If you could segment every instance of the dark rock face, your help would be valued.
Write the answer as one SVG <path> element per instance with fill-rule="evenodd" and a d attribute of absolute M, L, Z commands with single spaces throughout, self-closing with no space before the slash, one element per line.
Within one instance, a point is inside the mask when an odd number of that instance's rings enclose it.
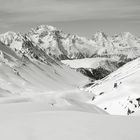
<path fill-rule="evenodd" d="M 92 69 L 91 69 L 80 68 L 76 70 L 79 71 L 86 76 L 92 79 L 98 80 L 103 78 L 110 74 L 111 72 L 102 68 Z"/>

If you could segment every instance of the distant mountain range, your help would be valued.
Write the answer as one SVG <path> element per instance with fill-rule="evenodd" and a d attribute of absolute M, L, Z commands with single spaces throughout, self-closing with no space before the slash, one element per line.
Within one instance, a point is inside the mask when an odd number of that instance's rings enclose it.
<path fill-rule="evenodd" d="M 98 63 L 100 63 L 101 64 L 96 67 L 90 67 L 86 68 L 83 66 L 77 67 L 76 69 L 92 79 L 100 79 L 104 77 L 124 64 L 140 56 L 140 38 L 137 37 L 128 32 L 127 32 L 112 36 L 109 36 L 102 32 L 98 32 L 90 39 L 88 39 L 84 37 L 80 37 L 76 35 L 67 34 L 60 30 L 52 26 L 44 25 L 42 25 L 37 27 L 30 30 L 30 31 L 25 34 L 12 32 L 8 32 L 0 35 L 0 41 L 19 55 L 21 56 L 24 54 L 25 57 L 28 53 L 28 56 L 31 60 L 35 57 L 43 61 L 44 58 L 41 58 L 38 53 L 38 50 L 48 56 L 54 59 L 62 61 L 64 63 L 72 61 L 76 59 L 93 58 L 98 58 Z M 98 70 L 98 75 L 100 76 L 94 76 L 96 75 L 92 74 Z M 33 52 L 32 47 L 36 53 Z M 101 63 L 99 59 L 99 57 L 101 59 Z M 69 61 L 63 61 L 65 60 L 71 60 Z M 105 73 L 103 74 L 101 76 L 101 73 Z M 29 50 L 30 52 L 30 57 L 29 54 Z"/>
<path fill-rule="evenodd" d="M 102 57 L 106 57 L 117 58 L 118 60 L 127 59 L 132 59 L 137 58 L 140 54 L 139 47 L 140 49 L 140 38 L 137 37 L 133 35 L 128 32 L 123 33 L 113 36 L 109 36 L 102 32 L 98 32 L 90 39 L 88 39 L 84 37 L 80 37 L 77 35 L 73 35 L 67 34 L 58 29 L 54 27 L 45 25 L 41 25 L 36 28 L 32 29 L 28 32 L 25 34 L 10 32 L 5 33 L 0 35 L 0 41 L 2 42 L 13 49 L 18 49 L 16 50 L 20 51 L 24 43 L 28 41 L 32 42 L 33 44 L 38 46 L 43 50 L 49 55 L 60 60 L 70 59 L 71 60 L 76 59 L 87 58 L 98 57 L 98 56 Z"/>

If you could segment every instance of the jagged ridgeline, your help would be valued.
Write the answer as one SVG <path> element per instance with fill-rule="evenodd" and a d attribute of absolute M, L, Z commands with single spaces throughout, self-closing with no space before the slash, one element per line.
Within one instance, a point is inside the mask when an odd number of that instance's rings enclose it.
<path fill-rule="evenodd" d="M 67 34 L 60 30 L 54 27 L 45 25 L 41 25 L 31 30 L 25 34 L 10 32 L 5 33 L 0 35 L 0 41 L 8 47 L 19 54 L 26 56 L 27 53 L 30 57 L 30 59 L 36 58 L 42 61 L 47 58 L 55 63 L 57 63 L 52 59 L 58 60 L 63 62 L 71 67 L 71 65 L 64 60 L 69 60 L 73 63 L 73 60 L 77 59 L 81 61 L 81 59 L 89 58 L 89 61 L 91 61 L 90 58 L 98 58 L 98 67 L 91 65 L 87 67 L 83 66 L 82 67 L 77 65 L 76 69 L 92 79 L 96 79 L 96 80 L 100 79 L 104 77 L 124 64 L 140 56 L 140 38 L 136 37 L 128 32 L 123 33 L 113 36 L 109 36 L 102 32 L 98 32 L 90 39 L 76 35 Z"/>

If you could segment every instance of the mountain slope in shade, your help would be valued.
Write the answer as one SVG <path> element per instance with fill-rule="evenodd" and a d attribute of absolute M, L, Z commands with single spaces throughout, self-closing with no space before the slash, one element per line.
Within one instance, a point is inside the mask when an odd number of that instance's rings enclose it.
<path fill-rule="evenodd" d="M 85 89 L 90 92 L 91 92 L 91 95 L 93 95 L 90 101 L 92 103 L 105 110 L 109 113 L 115 115 L 129 115 L 139 110 L 140 104 L 140 92 L 139 94 L 140 88 L 139 84 L 140 80 L 140 60 L 139 58 L 135 60 L 131 62 L 130 62 L 119 69 L 112 73 L 108 76 L 102 80 L 96 81 L 94 83 L 90 83 L 89 85 L 90 86 Z"/>

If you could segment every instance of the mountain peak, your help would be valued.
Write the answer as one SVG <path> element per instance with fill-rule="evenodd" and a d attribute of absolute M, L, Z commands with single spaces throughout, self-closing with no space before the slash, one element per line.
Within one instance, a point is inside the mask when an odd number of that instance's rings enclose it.
<path fill-rule="evenodd" d="M 8 31 L 8 32 L 1 34 L 0 37 L 7 38 L 12 38 L 17 35 L 16 34 L 16 33 L 12 31 Z"/>
<path fill-rule="evenodd" d="M 40 25 L 35 28 L 30 29 L 33 31 L 39 32 L 46 31 L 53 31 L 57 30 L 57 28 L 49 25 Z"/>
<path fill-rule="evenodd" d="M 106 40 L 107 36 L 104 32 L 99 31 L 97 32 L 93 35 L 93 39 L 97 41 L 101 41 L 101 39 L 105 38 Z"/>
<path fill-rule="evenodd" d="M 0 35 L 0 41 L 7 45 L 11 44 L 11 43 L 17 34 L 15 32 L 9 31 L 5 33 Z"/>
<path fill-rule="evenodd" d="M 133 35 L 129 32 L 123 32 L 122 35 L 127 38 L 129 37 L 133 37 L 135 35 Z"/>

